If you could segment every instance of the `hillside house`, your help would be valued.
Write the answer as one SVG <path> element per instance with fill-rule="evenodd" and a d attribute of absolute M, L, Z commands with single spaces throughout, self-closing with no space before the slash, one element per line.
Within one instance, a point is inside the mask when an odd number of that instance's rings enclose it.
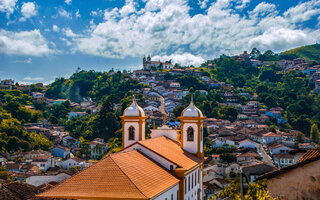
<path fill-rule="evenodd" d="M 263 138 L 263 143 L 265 144 L 269 144 L 279 140 L 281 140 L 284 138 L 280 135 L 276 133 L 270 132 L 265 134 L 264 133 L 262 140 Z"/>
<path fill-rule="evenodd" d="M 35 165 L 39 167 L 39 170 L 43 170 L 47 171 L 50 167 L 54 167 L 55 165 L 55 159 L 51 156 L 40 156 L 42 157 L 37 157 L 32 159 L 32 163 L 30 164 Z"/>
<path fill-rule="evenodd" d="M 58 146 L 51 149 L 51 154 L 55 157 L 59 157 L 65 159 L 69 158 L 70 156 L 70 149 L 66 147 Z"/>
<path fill-rule="evenodd" d="M 253 141 L 249 139 L 244 139 L 246 140 L 243 140 L 239 142 L 238 143 L 239 148 L 250 148 L 255 149 L 256 147 L 256 143 Z"/>
<path fill-rule="evenodd" d="M 271 197 L 276 198 L 280 198 L 285 200 L 289 200 L 293 199 L 297 200 L 314 199 L 319 199 L 320 184 L 318 182 L 318 178 L 320 175 L 319 166 L 320 168 L 320 150 L 313 149 L 305 153 L 303 157 L 301 157 L 297 163 L 280 169 L 269 172 L 257 178 L 260 180 L 263 179 L 267 179 L 267 188 Z"/>
<path fill-rule="evenodd" d="M 72 167 L 74 167 L 79 166 L 82 170 L 85 167 L 86 163 L 86 161 L 77 157 L 73 157 L 61 162 L 60 165 L 63 169 L 69 170 Z"/>

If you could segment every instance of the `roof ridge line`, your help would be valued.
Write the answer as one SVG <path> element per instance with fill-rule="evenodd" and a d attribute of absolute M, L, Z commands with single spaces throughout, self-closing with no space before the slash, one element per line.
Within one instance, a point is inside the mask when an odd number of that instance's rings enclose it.
<path fill-rule="evenodd" d="M 124 172 L 121 168 L 115 161 L 112 157 L 111 155 L 109 156 L 110 158 L 113 162 L 121 171 L 122 172 L 124 173 L 129 180 L 137 189 L 142 195 L 148 199 L 150 198 L 146 196 L 136 185 L 127 174 L 127 173 Z"/>
<path fill-rule="evenodd" d="M 183 167 L 170 159 L 169 159 L 158 153 L 151 149 L 145 145 L 141 144 L 140 141 L 136 142 L 146 148 L 152 152 L 165 159 L 168 161 L 169 161 L 178 166 L 181 168 L 183 168 Z"/>

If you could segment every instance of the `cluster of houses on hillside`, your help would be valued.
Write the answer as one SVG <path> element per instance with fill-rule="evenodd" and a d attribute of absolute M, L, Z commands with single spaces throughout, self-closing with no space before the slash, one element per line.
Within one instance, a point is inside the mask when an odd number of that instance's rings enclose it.
<path fill-rule="evenodd" d="M 277 64 L 284 72 L 290 71 L 292 70 L 300 72 L 308 76 L 310 80 L 310 81 L 312 85 L 313 83 L 315 92 L 320 93 L 320 65 L 314 64 L 318 62 L 313 60 L 307 61 L 305 59 L 301 58 L 296 58 L 292 60 L 286 60 L 284 59 L 276 61 L 262 61 L 254 59 L 250 59 L 250 55 L 245 51 L 243 53 L 237 56 L 235 56 L 236 59 L 241 61 L 245 61 L 249 63 L 254 67 L 261 66 L 269 66 L 273 64 Z M 208 65 L 212 65 L 212 63 L 208 61 Z"/>
<path fill-rule="evenodd" d="M 59 180 L 58 182 L 63 181 L 62 177 L 69 178 L 73 173 L 72 169 L 80 170 L 90 165 L 97 159 L 101 159 L 106 152 L 108 147 L 108 143 L 105 143 L 103 139 L 99 138 L 94 139 L 86 145 L 81 145 L 80 141 L 70 136 L 70 134 L 64 130 L 64 126 L 54 126 L 45 120 L 40 123 L 29 123 L 24 125 L 26 131 L 42 134 L 50 139 L 54 146 L 49 150 L 51 151 L 38 150 L 27 152 L 17 152 L 10 154 L 0 153 L 0 164 L 3 165 L 12 177 L 17 180 L 24 181 L 31 184 L 36 183 L 45 183 Z M 84 157 L 94 160 L 92 162 L 79 158 Z M 62 173 L 70 175 L 59 175 Z"/>
<path fill-rule="evenodd" d="M 298 143 L 296 140 L 297 131 L 292 131 L 288 133 L 277 130 L 274 132 L 270 132 L 267 125 L 255 122 L 249 120 L 245 121 L 238 120 L 232 123 L 230 121 L 212 118 L 208 118 L 204 121 L 209 133 L 208 138 L 213 149 L 220 154 L 216 153 L 210 155 L 204 169 L 204 182 L 205 192 L 208 198 L 220 192 L 226 186 L 230 184 L 225 178 L 231 178 L 240 174 L 241 172 L 245 174 L 251 182 L 255 182 L 257 177 L 269 172 L 295 164 L 307 150 L 312 149 L 318 146 L 317 144 L 311 142 L 309 138 L 304 138 L 303 143 Z M 230 149 L 233 149 L 234 161 L 228 163 L 225 160 L 221 159 L 221 151 L 229 152 Z"/>
<path fill-rule="evenodd" d="M 85 168 L 91 165 L 94 161 L 93 162 L 82 159 L 76 156 L 75 153 L 81 149 L 79 148 L 72 148 L 60 145 L 57 145 L 49 151 L 39 150 L 35 150 L 28 152 L 17 152 L 12 154 L 6 155 L 0 155 L 0 164 L 4 166 L 11 176 L 16 180 L 25 181 L 30 184 L 37 186 L 41 184 L 47 183 L 51 181 L 61 182 L 77 171 Z M 103 139 L 98 138 L 90 142 L 89 149 L 92 159 L 102 158 L 101 157 L 106 151 L 107 144 L 103 142 Z M 7 158 L 1 157 L 3 156 Z"/>

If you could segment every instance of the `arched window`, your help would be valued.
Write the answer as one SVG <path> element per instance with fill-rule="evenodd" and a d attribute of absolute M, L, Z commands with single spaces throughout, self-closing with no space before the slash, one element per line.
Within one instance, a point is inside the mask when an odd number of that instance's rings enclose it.
<path fill-rule="evenodd" d="M 187 141 L 194 141 L 194 129 L 191 127 L 190 126 L 187 130 Z"/>
<path fill-rule="evenodd" d="M 132 126 L 130 126 L 129 129 L 129 140 L 134 140 L 135 138 L 135 128 Z"/>

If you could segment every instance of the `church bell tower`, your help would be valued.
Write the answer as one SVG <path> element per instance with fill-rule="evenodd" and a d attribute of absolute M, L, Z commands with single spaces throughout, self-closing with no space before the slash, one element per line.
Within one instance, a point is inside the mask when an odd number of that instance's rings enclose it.
<path fill-rule="evenodd" d="M 181 125 L 181 147 L 185 150 L 191 153 L 192 153 L 198 157 L 202 158 L 204 157 L 203 146 L 203 121 L 205 118 L 202 113 L 194 104 L 193 100 L 193 96 L 192 95 L 191 100 L 191 101 L 188 107 L 183 110 L 180 117 L 177 117 L 180 119 Z"/>
<path fill-rule="evenodd" d="M 145 134 L 146 120 L 149 116 L 145 116 L 143 109 L 139 106 L 134 97 L 133 101 L 130 106 L 125 109 L 123 114 L 124 115 L 119 117 L 122 119 L 123 136 L 122 134 L 122 148 L 125 148 L 130 145 L 138 141 L 145 140 Z"/>

